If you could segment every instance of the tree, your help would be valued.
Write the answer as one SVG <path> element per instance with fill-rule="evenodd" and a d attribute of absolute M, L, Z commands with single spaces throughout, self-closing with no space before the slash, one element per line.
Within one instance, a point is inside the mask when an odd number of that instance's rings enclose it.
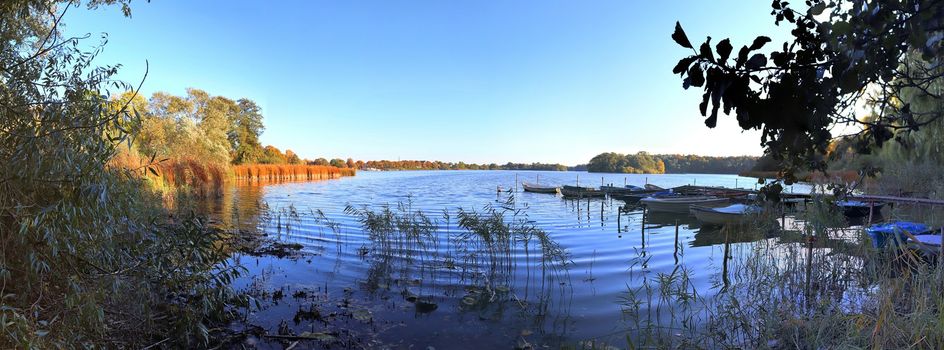
<path fill-rule="evenodd" d="M 230 139 L 234 141 L 234 147 L 233 164 L 239 164 L 252 163 L 257 162 L 262 155 L 263 151 L 259 139 L 260 135 L 264 131 L 263 118 L 260 107 L 254 101 L 244 98 L 238 100 L 237 103 L 239 110 L 236 115 L 235 128 L 230 134 Z"/>
<path fill-rule="evenodd" d="M 301 160 L 297 155 L 297 154 L 290 150 L 286 149 L 285 154 L 286 162 L 290 164 L 301 164 Z"/>
<path fill-rule="evenodd" d="M 678 22 L 672 37 L 680 46 L 692 50 L 692 55 L 682 58 L 672 70 L 683 79 L 683 88 L 698 87 L 704 90 L 699 108 L 709 129 L 716 126 L 719 108 L 727 115 L 734 113 L 741 128 L 762 130 L 761 145 L 767 154 L 781 164 L 784 178 L 788 183 L 794 180 L 793 172 L 800 169 L 826 170 L 825 156 L 829 144 L 834 138 L 830 129 L 839 124 L 859 126 L 861 131 L 854 134 L 861 140 L 857 151 L 864 152 L 930 123 L 941 117 L 941 110 L 917 113 L 909 104 L 898 103 L 903 89 L 917 89 L 930 98 L 940 100 L 940 94 L 927 91 L 928 86 L 944 76 L 932 61 L 939 59 L 944 52 L 941 20 L 944 16 L 944 2 L 933 0 L 857 0 L 839 1 L 809 0 L 806 11 L 796 11 L 787 1 L 773 0 L 772 7 L 776 25 L 791 24 L 793 39 L 766 55 L 759 51 L 772 39 L 760 35 L 733 55 L 733 46 L 729 39 L 720 40 L 712 49 L 710 36 L 696 50 Z M 877 109 L 877 118 L 864 122 L 855 111 L 864 105 Z"/>
<path fill-rule="evenodd" d="M 331 160 L 329 164 L 332 166 L 340 168 L 343 168 L 345 165 L 346 164 L 344 160 L 337 158 L 335 158 Z"/>

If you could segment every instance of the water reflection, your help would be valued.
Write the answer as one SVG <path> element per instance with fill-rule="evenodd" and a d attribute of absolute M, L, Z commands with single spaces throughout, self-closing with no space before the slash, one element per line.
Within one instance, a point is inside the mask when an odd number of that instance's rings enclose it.
<path fill-rule="evenodd" d="M 303 254 L 281 259 L 270 256 L 235 256 L 251 273 L 238 286 L 255 292 L 262 307 L 247 311 L 246 321 L 263 326 L 270 335 L 282 330 L 293 332 L 328 333 L 338 342 L 363 346 L 386 345 L 450 348 L 512 347 L 524 342 L 538 346 L 557 347 L 589 339 L 605 344 L 624 345 L 627 330 L 637 326 L 621 322 L 626 291 L 644 287 L 646 278 L 663 275 L 684 296 L 695 290 L 707 296 L 731 283 L 736 273 L 731 261 L 736 260 L 743 241 L 775 239 L 767 235 L 736 235 L 701 226 L 689 215 L 649 213 L 610 199 L 565 199 L 551 195 L 494 190 L 513 187 L 514 174 L 506 172 L 370 173 L 333 181 L 240 187 L 229 190 L 220 202 L 208 206 L 225 226 L 263 233 L 285 244 L 297 244 Z M 638 312 L 658 324 L 666 309 L 638 304 Z M 557 173 L 541 173 L 541 181 L 554 181 Z M 711 185 L 712 175 L 697 180 Z M 720 176 L 721 185 L 730 177 Z"/>

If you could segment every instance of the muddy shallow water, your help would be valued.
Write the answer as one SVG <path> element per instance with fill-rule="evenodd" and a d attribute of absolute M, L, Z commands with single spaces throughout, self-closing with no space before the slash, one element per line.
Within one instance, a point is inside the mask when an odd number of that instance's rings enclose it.
<path fill-rule="evenodd" d="M 694 219 L 685 215 L 649 214 L 643 229 L 643 211 L 633 208 L 620 212 L 623 202 L 609 199 L 567 200 L 554 195 L 519 192 L 496 192 L 496 188 L 510 189 L 522 181 L 561 184 L 597 185 L 603 183 L 643 185 L 647 182 L 665 187 L 690 184 L 753 188 L 757 179 L 725 175 L 657 175 L 591 174 L 580 172 L 451 171 L 418 171 L 414 172 L 359 172 L 356 177 L 325 181 L 258 185 L 240 184 L 230 189 L 210 210 L 227 226 L 263 231 L 272 239 L 300 247 L 300 252 L 284 257 L 237 254 L 233 259 L 248 269 L 248 274 L 237 281 L 237 287 L 254 295 L 261 306 L 245 312 L 247 322 L 261 327 L 270 334 L 288 333 L 316 338 L 309 346 L 468 349 L 575 344 L 588 340 L 624 347 L 626 334 L 639 325 L 627 320 L 627 290 L 639 287 L 641 279 L 685 267 L 691 286 L 703 295 L 710 295 L 725 283 L 723 260 L 726 239 L 729 247 L 765 239 L 776 243 L 777 238 L 752 237 L 730 238 L 714 228 L 701 228 Z M 493 214 L 512 227 L 507 236 L 488 236 L 468 227 L 487 227 Z M 385 214 L 393 223 L 387 227 L 365 227 L 366 214 Z M 808 192 L 810 188 L 797 185 L 794 192 Z M 649 315 L 665 310 L 642 310 Z"/>

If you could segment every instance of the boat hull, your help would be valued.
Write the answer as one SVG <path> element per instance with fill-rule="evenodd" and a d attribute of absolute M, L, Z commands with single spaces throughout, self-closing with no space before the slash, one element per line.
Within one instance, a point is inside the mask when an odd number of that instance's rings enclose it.
<path fill-rule="evenodd" d="M 573 198 L 605 197 L 606 194 L 598 189 L 582 187 L 570 186 L 564 186 L 560 188 L 560 192 L 563 196 Z"/>
<path fill-rule="evenodd" d="M 730 224 L 742 224 L 749 221 L 749 215 L 743 213 L 739 214 L 735 213 L 725 213 L 716 211 L 714 208 L 706 207 L 695 205 L 690 205 L 690 213 L 703 224 L 710 225 L 722 226 Z"/>
<path fill-rule="evenodd" d="M 555 194 L 560 191 L 560 187 L 554 187 L 535 185 L 526 183 L 522 183 L 522 188 L 523 186 L 524 191 L 529 192 L 538 193 L 551 194 Z"/>
<path fill-rule="evenodd" d="M 709 206 L 720 206 L 730 203 L 727 198 L 708 197 L 676 198 L 654 198 L 650 197 L 640 200 L 640 203 L 646 206 L 648 210 L 658 212 L 684 213 L 686 214 L 690 213 L 690 205 Z"/>

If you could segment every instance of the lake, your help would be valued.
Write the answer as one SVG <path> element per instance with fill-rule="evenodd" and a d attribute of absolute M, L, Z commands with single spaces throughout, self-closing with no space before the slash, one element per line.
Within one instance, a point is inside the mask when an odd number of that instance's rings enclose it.
<path fill-rule="evenodd" d="M 667 188 L 686 184 L 754 188 L 758 179 L 730 175 L 676 174 L 657 175 L 591 174 L 580 172 L 498 171 L 431 171 L 361 172 L 354 177 L 326 181 L 234 186 L 210 209 L 226 226 L 260 230 L 279 242 L 300 244 L 302 254 L 281 257 L 238 253 L 233 259 L 249 271 L 236 282 L 239 289 L 248 291 L 258 299 L 260 308 L 246 311 L 246 322 L 263 327 L 269 334 L 311 332 L 343 346 L 456 349 L 505 348 L 528 345 L 557 347 L 589 340 L 625 347 L 627 335 L 640 324 L 629 319 L 626 314 L 664 314 L 666 310 L 634 310 L 628 291 L 642 286 L 646 278 L 685 269 L 688 284 L 701 295 L 711 295 L 727 282 L 724 263 L 725 237 L 718 229 L 702 229 L 694 219 L 685 215 L 648 215 L 643 233 L 643 211 L 634 207 L 621 212 L 622 202 L 610 199 L 568 200 L 555 195 L 505 191 L 524 181 L 546 184 L 576 184 L 595 186 L 602 184 L 653 184 Z M 786 189 L 809 193 L 809 187 L 798 185 Z M 511 226 L 506 234 L 482 233 Z M 727 249 L 749 243 L 732 243 Z"/>

